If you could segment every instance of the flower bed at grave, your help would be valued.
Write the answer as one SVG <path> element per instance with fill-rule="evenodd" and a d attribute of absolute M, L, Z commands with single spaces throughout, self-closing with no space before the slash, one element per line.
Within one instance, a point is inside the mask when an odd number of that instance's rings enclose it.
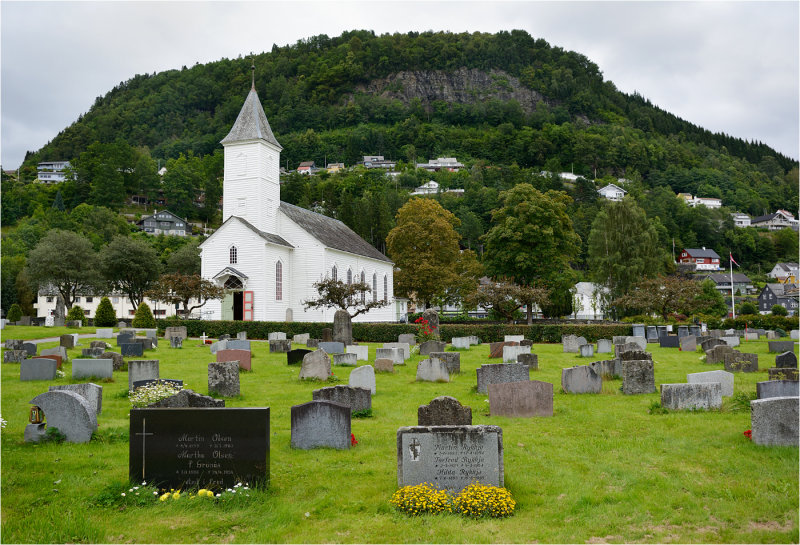
<path fill-rule="evenodd" d="M 393 494 L 390 503 L 400 511 L 410 515 L 436 514 L 445 512 L 454 513 L 473 518 L 503 518 L 513 515 L 516 503 L 510 492 L 505 488 L 482 484 L 475 482 L 464 488 L 459 494 L 453 496 L 448 491 L 436 489 L 428 483 L 422 483 L 418 485 L 402 487 Z"/>
<path fill-rule="evenodd" d="M 138 408 L 142 408 L 154 403 L 172 396 L 178 393 L 183 388 L 172 383 L 160 381 L 136 388 L 130 392 L 128 396 L 132 406 Z"/>

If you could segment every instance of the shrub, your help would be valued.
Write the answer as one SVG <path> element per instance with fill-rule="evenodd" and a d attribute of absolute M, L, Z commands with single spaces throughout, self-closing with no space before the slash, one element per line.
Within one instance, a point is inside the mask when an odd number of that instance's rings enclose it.
<path fill-rule="evenodd" d="M 87 325 L 88 321 L 85 314 L 83 309 L 79 305 L 74 305 L 68 312 L 66 316 L 66 321 L 81 321 L 83 326 Z"/>
<path fill-rule="evenodd" d="M 103 297 L 98 305 L 94 321 L 95 326 L 108 327 L 117 325 L 117 317 L 110 301 L 108 297 Z"/>
<path fill-rule="evenodd" d="M 758 314 L 758 310 L 756 306 L 751 302 L 747 301 L 739 304 L 739 315 L 754 315 Z"/>
<path fill-rule="evenodd" d="M 10 308 L 7 315 L 7 318 L 11 323 L 20 321 L 23 314 L 20 305 L 16 303 L 13 303 Z"/>
<path fill-rule="evenodd" d="M 454 511 L 473 518 L 483 517 L 500 518 L 512 515 L 516 504 L 510 492 L 505 488 L 473 483 L 463 489 L 453 502 Z"/>
<path fill-rule="evenodd" d="M 780 305 L 777 304 L 772 306 L 771 311 L 772 315 L 775 316 L 787 316 L 788 312 L 786 308 Z"/>
<path fill-rule="evenodd" d="M 132 327 L 137 328 L 156 328 L 157 325 L 150 308 L 146 303 L 142 302 L 137 309 L 132 323 Z"/>
<path fill-rule="evenodd" d="M 397 509 L 409 515 L 435 514 L 440 513 L 445 511 L 452 512 L 452 498 L 446 491 L 433 488 L 429 483 L 422 483 L 418 485 L 402 487 L 394 493 L 390 501 Z"/>

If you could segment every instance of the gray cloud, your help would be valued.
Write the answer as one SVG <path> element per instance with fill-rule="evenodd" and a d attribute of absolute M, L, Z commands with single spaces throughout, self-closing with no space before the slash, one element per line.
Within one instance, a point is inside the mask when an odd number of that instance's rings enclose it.
<path fill-rule="evenodd" d="M 798 3 L 790 2 L 302 2 L 11 2 L 0 2 L 2 164 L 6 169 L 18 166 L 27 150 L 37 150 L 89 109 L 94 100 L 137 73 L 150 73 L 270 50 L 273 43 L 284 45 L 322 32 L 332 37 L 350 29 L 371 29 L 378 33 L 435 30 L 492 32 L 521 28 L 555 46 L 580 52 L 599 66 L 605 77 L 626 93 L 638 92 L 658 106 L 704 128 L 746 139 L 762 141 L 788 156 L 798 159 L 799 69 Z"/>

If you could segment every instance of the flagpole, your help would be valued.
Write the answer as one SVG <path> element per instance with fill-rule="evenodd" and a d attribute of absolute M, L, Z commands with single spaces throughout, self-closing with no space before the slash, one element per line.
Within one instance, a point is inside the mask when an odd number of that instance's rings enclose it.
<path fill-rule="evenodd" d="M 734 286 L 732 273 L 732 269 L 733 261 L 732 254 L 730 254 L 730 260 L 729 258 L 730 266 L 730 275 L 731 287 L 732 317 L 735 321 L 736 316 L 735 313 Z"/>

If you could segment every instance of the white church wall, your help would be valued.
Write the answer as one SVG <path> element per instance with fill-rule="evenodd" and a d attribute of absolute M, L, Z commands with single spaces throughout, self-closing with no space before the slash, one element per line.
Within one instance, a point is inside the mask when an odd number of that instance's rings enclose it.
<path fill-rule="evenodd" d="M 239 143 L 225 147 L 224 156 L 224 169 L 223 194 L 229 198 L 223 199 L 223 222 L 231 216 L 242 217 L 260 230 L 272 233 L 276 232 L 275 216 L 279 203 L 278 168 L 279 156 L 277 150 L 262 142 L 255 141 L 250 143 Z"/>

